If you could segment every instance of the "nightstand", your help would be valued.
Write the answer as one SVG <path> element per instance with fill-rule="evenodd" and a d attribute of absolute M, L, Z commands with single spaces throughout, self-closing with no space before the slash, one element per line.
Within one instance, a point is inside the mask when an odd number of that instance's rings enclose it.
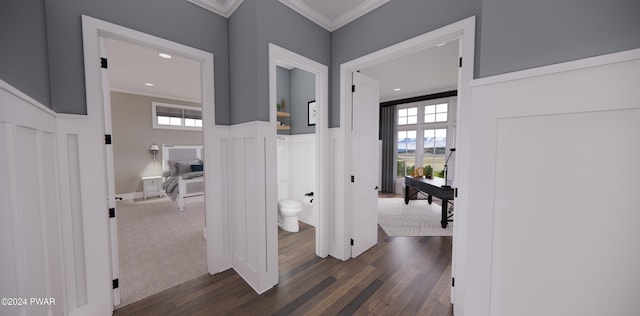
<path fill-rule="evenodd" d="M 141 177 L 143 185 L 143 198 L 146 199 L 151 196 L 158 196 L 160 197 L 164 195 L 161 188 L 162 182 L 162 176 L 148 176 L 146 177 Z"/>

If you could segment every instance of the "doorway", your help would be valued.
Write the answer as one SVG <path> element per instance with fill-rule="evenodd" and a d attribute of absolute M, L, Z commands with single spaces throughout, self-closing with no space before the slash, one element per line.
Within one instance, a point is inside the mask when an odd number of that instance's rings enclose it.
<path fill-rule="evenodd" d="M 111 143 L 112 125 L 110 114 L 111 110 L 107 48 L 106 41 L 111 38 L 125 41 L 146 47 L 161 49 L 170 54 L 174 54 L 197 61 L 200 71 L 202 113 L 203 123 L 203 142 L 211 145 L 204 148 L 204 164 L 218 167 L 220 158 L 215 153 L 220 151 L 218 143 L 213 140 L 220 135 L 215 123 L 213 54 L 137 31 L 83 15 L 83 40 L 85 64 L 85 78 L 87 93 L 88 115 L 103 123 L 92 126 L 93 135 L 105 134 L 105 163 L 107 179 L 107 205 L 110 211 L 109 230 L 106 242 L 109 248 L 109 258 L 93 258 L 111 263 L 111 276 L 114 287 L 110 305 L 115 306 L 120 304 L 117 230 L 113 154 L 113 148 Z M 214 172 L 209 172 L 204 175 L 205 189 L 205 226 L 209 228 L 205 230 L 207 255 L 207 269 L 210 274 L 222 271 L 229 267 L 227 256 L 223 249 L 224 236 L 220 227 L 223 226 L 224 210 L 221 204 L 222 199 L 220 179 L 215 178 Z M 100 217 L 102 213 L 86 215 Z M 99 286 L 97 283 L 89 286 Z"/>
<path fill-rule="evenodd" d="M 181 188 L 170 188 L 164 185 L 176 180 L 168 169 L 169 152 L 179 150 L 177 146 L 192 146 L 199 151 L 202 147 L 202 116 L 200 68 L 199 62 L 155 48 L 150 48 L 116 39 L 107 39 L 107 48 L 111 110 L 106 116 L 111 116 L 116 201 L 119 277 L 121 307 L 207 273 L 206 260 L 206 241 L 203 236 L 204 222 L 204 206 L 202 193 L 184 200 L 189 204 L 182 211 L 177 202 L 177 193 Z M 190 170 L 184 170 L 186 176 L 197 175 Z"/>
<path fill-rule="evenodd" d="M 269 44 L 269 74 L 270 108 L 270 121 L 272 125 L 273 137 L 286 138 L 277 133 L 279 121 L 284 125 L 292 119 L 278 118 L 279 109 L 278 104 L 282 107 L 281 101 L 278 97 L 278 68 L 285 69 L 297 69 L 313 76 L 314 91 L 314 98 L 309 100 L 306 104 L 302 104 L 302 115 L 294 118 L 303 120 L 303 125 L 307 125 L 307 130 L 310 123 L 315 123 L 315 135 L 302 137 L 307 139 L 306 143 L 313 143 L 315 153 L 313 158 L 315 162 L 314 171 L 316 178 L 313 184 L 313 191 L 306 192 L 300 188 L 293 189 L 289 188 L 286 193 L 300 195 L 300 202 L 304 199 L 306 194 L 313 192 L 315 214 L 305 214 L 315 225 L 315 255 L 325 258 L 328 254 L 328 243 L 325 239 L 329 238 L 327 231 L 327 209 L 330 200 L 328 187 L 329 181 L 327 174 L 328 154 L 326 142 L 328 131 L 328 71 L 328 67 L 273 44 Z M 316 114 L 312 119 L 308 111 L 313 108 L 317 109 Z M 277 179 L 268 179 L 274 186 L 279 187 Z M 285 193 L 275 190 L 277 196 L 276 201 Z M 282 161 L 278 159 L 272 159 L 280 164 Z M 278 257 L 278 253 L 268 255 Z M 308 121 L 311 119 L 315 120 L 315 122 Z M 280 138 L 277 142 L 283 142 Z"/>
<path fill-rule="evenodd" d="M 470 137 L 469 133 L 471 113 L 471 97 L 470 83 L 473 78 L 474 62 L 475 16 L 446 26 L 342 64 L 340 68 L 340 125 L 345 131 L 344 143 L 346 153 L 352 145 L 352 120 L 359 118 L 353 114 L 353 107 L 351 94 L 353 72 L 393 59 L 408 55 L 414 52 L 433 47 L 441 43 L 459 39 L 460 47 L 459 51 L 460 63 L 457 88 L 458 92 L 458 102 L 457 123 L 455 131 L 456 139 L 456 170 L 454 180 L 459 192 L 456 202 L 453 254 L 452 275 L 457 278 L 456 287 L 452 289 L 452 304 L 457 298 L 455 293 L 464 293 L 464 260 L 456 260 L 456 254 L 464 254 L 466 250 L 466 221 L 469 155 L 470 147 Z M 352 250 L 349 241 L 359 220 L 355 215 L 359 213 L 351 209 L 353 192 L 352 188 L 347 186 L 345 191 L 344 204 L 346 224 L 343 237 L 344 257 L 351 257 Z M 346 160 L 347 175 L 352 173 L 355 162 L 349 154 Z"/>

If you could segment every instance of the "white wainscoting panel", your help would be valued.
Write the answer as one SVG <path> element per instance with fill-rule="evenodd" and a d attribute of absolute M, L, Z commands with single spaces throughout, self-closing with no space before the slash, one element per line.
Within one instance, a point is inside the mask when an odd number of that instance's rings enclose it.
<path fill-rule="evenodd" d="M 229 169 L 231 173 L 228 180 L 233 191 L 230 196 L 232 237 L 233 243 L 233 267 L 257 293 L 262 293 L 278 283 L 277 240 L 276 155 L 276 138 L 273 132 L 271 124 L 266 122 L 250 122 L 230 127 Z M 268 179 L 272 179 L 274 183 L 267 183 Z"/>
<path fill-rule="evenodd" d="M 330 224 L 329 232 L 330 236 L 329 254 L 334 257 L 341 260 L 348 260 L 351 256 L 350 247 L 347 243 L 346 218 L 346 198 L 345 194 L 348 176 L 347 174 L 345 161 L 345 138 L 344 131 L 340 128 L 330 128 L 329 131 L 330 155 L 331 153 L 330 164 L 332 167 L 329 183 L 331 183 L 330 217 L 327 222 Z"/>
<path fill-rule="evenodd" d="M 230 212 L 229 194 L 231 194 L 229 177 L 235 173 L 230 170 L 229 159 L 229 150 L 228 127 L 214 126 L 216 127 L 206 127 L 213 130 L 207 132 L 207 142 L 204 147 L 205 177 L 206 203 L 207 211 L 214 215 L 206 218 L 208 256 L 209 264 L 209 273 L 213 274 L 221 272 L 232 267 L 231 223 Z"/>
<path fill-rule="evenodd" d="M 64 261 L 67 296 L 68 315 L 108 315 L 113 309 L 112 276 L 114 272 L 111 268 L 112 259 L 110 250 L 112 237 L 109 225 L 105 167 L 106 163 L 104 133 L 100 127 L 103 123 L 96 116 L 68 115 L 57 115 L 57 147 L 59 178 L 59 197 L 61 209 L 61 226 L 63 238 Z"/>
<path fill-rule="evenodd" d="M 317 178 L 316 153 L 316 134 L 300 134 L 298 135 L 291 135 L 287 144 L 288 148 L 288 171 L 289 189 L 287 198 L 294 199 L 302 202 L 306 193 L 314 192 L 314 198 L 318 199 L 327 197 L 317 196 L 316 183 Z M 299 220 L 317 228 L 319 217 L 318 211 L 316 206 L 309 207 L 305 205 L 303 211 L 298 215 Z"/>
<path fill-rule="evenodd" d="M 464 310 L 475 315 L 635 315 L 640 309 L 640 302 L 637 297 L 640 282 L 639 209 L 638 189 L 640 185 L 640 100 L 640 49 L 491 78 L 478 80 L 473 90 L 473 135 L 470 170 L 467 259 L 467 284 Z"/>
<path fill-rule="evenodd" d="M 55 142 L 56 120 L 54 113 L 6 83 L 0 80 L 0 215 L 3 219 L 0 224 L 0 250 L 3 254 L 0 259 L 0 296 L 10 298 L 53 298 L 57 304 L 41 306 L 27 303 L 21 306 L 0 306 L 1 314 L 43 315 L 64 313 L 65 301 L 61 255 L 59 211 L 56 188 L 56 146 Z"/>

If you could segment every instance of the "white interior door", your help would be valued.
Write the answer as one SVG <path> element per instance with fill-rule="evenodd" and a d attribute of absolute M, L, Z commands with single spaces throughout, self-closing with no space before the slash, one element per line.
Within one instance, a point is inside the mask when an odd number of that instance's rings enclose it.
<path fill-rule="evenodd" d="M 351 142 L 352 196 L 353 215 L 351 223 L 351 236 L 352 241 L 351 256 L 355 258 L 377 243 L 377 194 L 378 190 L 377 183 L 378 158 L 379 94 L 379 86 L 378 82 L 359 73 L 353 72 L 353 89 Z"/>
<path fill-rule="evenodd" d="M 110 78 L 108 68 L 108 62 L 102 64 L 100 69 L 102 82 L 102 95 L 104 107 L 105 146 L 105 150 L 107 185 L 107 200 L 109 211 L 109 225 L 111 264 L 111 269 L 112 273 L 111 278 L 113 281 L 113 305 L 116 306 L 120 304 L 119 271 L 119 260 L 117 232 L 115 188 L 115 180 L 114 157 L 112 141 L 110 138 L 112 134 L 112 123 L 110 93 Z M 103 59 L 108 61 L 108 50 L 106 38 L 100 36 L 100 52 Z"/>

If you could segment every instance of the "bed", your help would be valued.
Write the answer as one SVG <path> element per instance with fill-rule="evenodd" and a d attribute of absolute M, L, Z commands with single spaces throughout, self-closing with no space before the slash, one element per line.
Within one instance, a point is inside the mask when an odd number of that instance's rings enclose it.
<path fill-rule="evenodd" d="M 172 146 L 162 145 L 162 161 L 163 175 L 165 178 L 162 188 L 167 196 L 171 197 L 176 204 L 180 211 L 185 209 L 185 198 L 200 196 L 204 195 L 204 170 L 202 162 L 202 146 Z"/>

